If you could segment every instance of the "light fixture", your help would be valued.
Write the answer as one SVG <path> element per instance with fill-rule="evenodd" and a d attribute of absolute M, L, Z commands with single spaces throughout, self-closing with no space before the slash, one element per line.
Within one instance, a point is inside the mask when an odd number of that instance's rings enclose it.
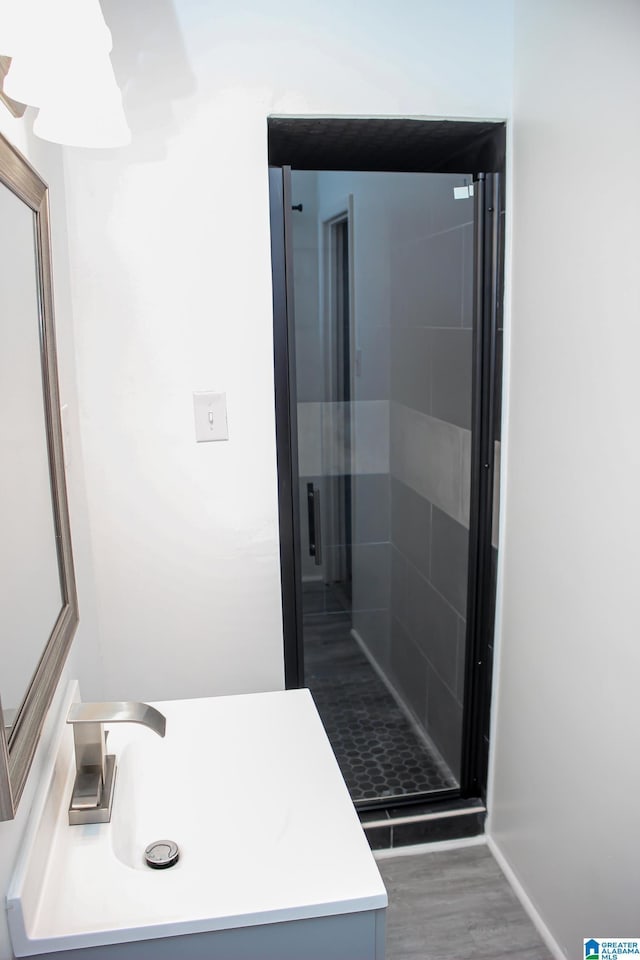
<path fill-rule="evenodd" d="M 95 100 L 82 106 L 76 102 L 69 106 L 63 105 L 49 105 L 41 107 L 33 125 L 33 132 L 41 138 L 63 145 L 92 148 L 107 148 L 127 145 L 131 140 L 131 133 L 126 121 L 119 94 L 115 98 Z"/>
<path fill-rule="evenodd" d="M 99 52 L 89 59 L 84 52 L 73 61 L 73 71 L 67 69 L 58 76 L 56 97 L 47 95 L 41 99 L 39 112 L 33 128 L 35 135 L 64 145 L 96 148 L 122 146 L 130 142 L 131 136 L 124 114 L 121 94 L 116 84 L 108 53 Z"/>
<path fill-rule="evenodd" d="M 109 55 L 112 48 L 112 38 L 97 0 L 15 0 L 11 5 L 5 1 L 0 8 L 0 40 L 5 54 L 13 58 L 4 82 L 4 93 L 12 99 L 40 108 L 34 123 L 34 133 L 45 139 L 65 145 L 87 147 L 113 147 L 128 144 L 131 138 Z"/>
<path fill-rule="evenodd" d="M 11 58 L 9 57 L 0 55 L 0 100 L 14 117 L 22 117 L 26 110 L 26 105 L 20 102 L 15 101 L 6 95 L 3 88 L 4 84 L 4 80 L 11 64 Z"/>

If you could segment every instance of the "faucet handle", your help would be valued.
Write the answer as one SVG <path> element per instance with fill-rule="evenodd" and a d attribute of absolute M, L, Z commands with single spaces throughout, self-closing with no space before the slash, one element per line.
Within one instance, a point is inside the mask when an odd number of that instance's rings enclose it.
<path fill-rule="evenodd" d="M 116 701 L 112 702 L 76 703 L 72 704 L 68 713 L 66 722 L 70 724 L 129 722 L 140 723 L 150 728 L 161 737 L 165 737 L 166 727 L 166 719 L 162 713 L 155 708 L 145 703 L 130 701 Z"/>
<path fill-rule="evenodd" d="M 106 754 L 104 723 L 123 722 L 140 723 L 150 728 L 161 737 L 165 737 L 166 717 L 156 709 L 145 703 L 125 701 L 76 703 L 70 707 L 66 722 L 73 726 L 76 775 L 69 808 L 69 821 L 70 825 L 110 822 L 116 771 L 116 757 L 112 754 Z"/>

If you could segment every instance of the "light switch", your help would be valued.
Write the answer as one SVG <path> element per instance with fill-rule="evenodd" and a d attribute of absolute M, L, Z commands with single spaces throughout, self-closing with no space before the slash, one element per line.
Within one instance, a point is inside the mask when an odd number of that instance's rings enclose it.
<path fill-rule="evenodd" d="M 226 402 L 226 393 L 217 394 L 210 392 L 194 392 L 194 406 L 196 437 L 197 442 L 228 440 L 228 432 Z"/>

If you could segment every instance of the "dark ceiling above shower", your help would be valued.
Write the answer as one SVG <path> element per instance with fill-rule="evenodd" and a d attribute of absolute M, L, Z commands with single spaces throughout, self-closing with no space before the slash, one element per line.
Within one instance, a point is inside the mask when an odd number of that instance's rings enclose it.
<path fill-rule="evenodd" d="M 503 168 L 505 148 L 505 124 L 501 122 L 373 118 L 315 118 L 269 117 L 268 122 L 269 165 L 286 166 L 301 170 L 345 170 L 450 173 L 496 172 Z"/>

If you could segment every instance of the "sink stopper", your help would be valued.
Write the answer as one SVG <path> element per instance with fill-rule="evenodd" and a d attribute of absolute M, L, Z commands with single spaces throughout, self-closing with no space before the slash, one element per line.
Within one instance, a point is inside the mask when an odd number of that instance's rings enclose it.
<path fill-rule="evenodd" d="M 145 861 L 148 866 L 154 869 L 166 869 L 174 865 L 179 860 L 179 850 L 178 845 L 173 841 L 164 839 L 152 842 L 145 850 Z"/>

